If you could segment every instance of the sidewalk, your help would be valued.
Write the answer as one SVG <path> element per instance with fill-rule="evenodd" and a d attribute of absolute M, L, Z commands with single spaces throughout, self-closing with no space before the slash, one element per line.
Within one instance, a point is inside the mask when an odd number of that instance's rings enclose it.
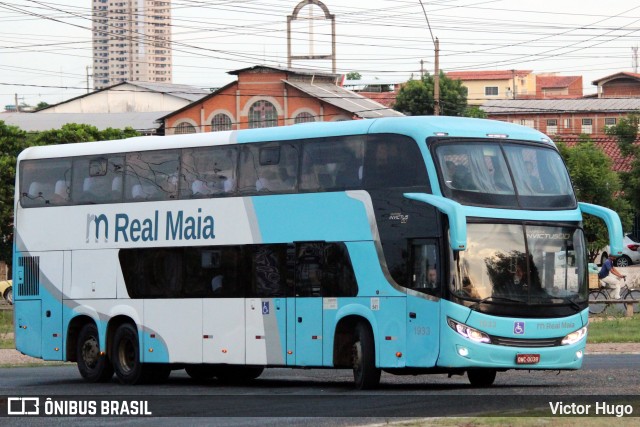
<path fill-rule="evenodd" d="M 640 354 L 640 343 L 603 343 L 601 344 L 588 344 L 586 350 L 586 355 L 593 354 Z M 42 360 L 23 355 L 14 349 L 0 349 L 0 366 L 7 365 L 16 366 L 32 364 L 57 364 L 62 362 L 46 362 Z"/>

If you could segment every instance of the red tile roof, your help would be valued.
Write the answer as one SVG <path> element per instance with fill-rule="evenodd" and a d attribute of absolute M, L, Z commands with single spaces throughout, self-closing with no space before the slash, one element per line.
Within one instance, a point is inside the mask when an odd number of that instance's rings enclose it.
<path fill-rule="evenodd" d="M 532 70 L 494 70 L 490 71 L 458 71 L 445 73 L 450 79 L 471 80 L 508 80 L 513 78 L 515 72 L 515 76 L 525 76 L 532 73 Z"/>
<path fill-rule="evenodd" d="M 538 75 L 536 78 L 537 86 L 541 88 L 567 88 L 578 79 L 581 79 L 581 76 L 549 76 Z"/>
<path fill-rule="evenodd" d="M 627 172 L 631 171 L 632 157 L 624 157 L 621 153 L 616 140 L 611 137 L 593 137 L 591 139 L 597 147 L 601 148 L 604 152 L 612 161 L 612 167 L 615 172 Z M 576 145 L 580 139 L 580 137 L 576 135 L 559 135 L 554 138 L 555 141 L 561 141 L 570 147 L 572 147 Z M 635 142 L 640 144 L 640 139 Z"/>

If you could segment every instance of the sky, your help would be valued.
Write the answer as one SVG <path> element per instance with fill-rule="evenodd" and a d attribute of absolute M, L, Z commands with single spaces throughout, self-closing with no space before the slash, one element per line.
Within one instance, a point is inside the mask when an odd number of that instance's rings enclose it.
<path fill-rule="evenodd" d="M 640 45 L 640 2 L 589 0 L 432 0 L 414 0 L 323 0 L 336 21 L 337 73 L 360 72 L 364 78 L 403 80 L 420 75 L 422 59 L 424 70 L 434 72 L 434 38 L 440 41 L 440 68 L 445 71 L 482 70 L 531 70 L 535 73 L 556 73 L 560 75 L 583 75 L 583 94 L 596 93 L 591 81 L 622 71 L 633 71 L 632 48 Z M 86 93 L 86 67 L 92 65 L 91 0 L 0 0 L 0 112 L 6 104 L 13 104 L 16 93 L 20 104 L 37 105 L 40 101 L 52 104 Z M 287 66 L 286 21 L 300 0 L 172 0 L 173 82 L 205 88 L 216 88 L 235 80 L 226 72 L 256 65 Z M 323 15 L 317 7 L 304 7 L 292 27 L 293 54 L 330 54 L 330 22 L 319 18 Z M 314 61 L 294 61 L 293 67 L 309 67 L 331 72 L 331 61 Z"/>

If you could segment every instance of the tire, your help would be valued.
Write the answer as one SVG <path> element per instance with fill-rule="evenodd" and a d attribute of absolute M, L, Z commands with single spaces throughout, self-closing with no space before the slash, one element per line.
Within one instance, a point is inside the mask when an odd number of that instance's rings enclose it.
<path fill-rule="evenodd" d="M 607 299 L 607 295 L 603 292 L 598 290 L 594 290 L 589 292 L 588 296 L 589 302 L 589 314 L 600 314 L 605 311 L 607 304 L 601 302 L 599 303 L 592 303 L 592 301 L 603 301 Z"/>
<path fill-rule="evenodd" d="M 631 260 L 628 256 L 624 255 L 622 255 L 616 259 L 615 266 L 618 267 L 628 267 L 632 264 Z"/>
<path fill-rule="evenodd" d="M 375 366 L 375 344 L 373 334 L 370 327 L 367 323 L 361 322 L 356 325 L 355 331 L 355 341 L 352 348 L 352 363 L 355 387 L 360 390 L 371 389 L 376 388 L 380 383 L 381 370 Z"/>
<path fill-rule="evenodd" d="M 189 365 L 185 367 L 186 373 L 193 379 L 197 381 L 204 381 L 209 380 L 216 376 L 217 371 L 215 367 L 210 365 L 202 364 L 204 365 Z"/>
<path fill-rule="evenodd" d="M 111 356 L 114 371 L 119 381 L 123 384 L 132 385 L 141 383 L 145 379 L 143 365 L 140 360 L 140 356 L 138 336 L 136 327 L 130 323 L 124 323 L 118 327 L 114 335 Z"/>
<path fill-rule="evenodd" d="M 467 371 L 468 379 L 471 385 L 475 387 L 487 387 L 491 386 L 494 382 L 496 377 L 496 370 L 492 369 L 471 369 Z"/>
<path fill-rule="evenodd" d="M 264 367 L 242 366 L 236 366 L 228 365 L 223 367 L 217 367 L 215 375 L 218 380 L 226 384 L 239 384 L 248 382 L 257 378 L 261 375 L 264 370 Z"/>
<path fill-rule="evenodd" d="M 4 295 L 5 300 L 10 304 L 8 305 L 13 305 L 14 301 L 13 299 L 13 295 L 12 286 L 11 286 L 5 290 Z"/>
<path fill-rule="evenodd" d="M 99 334 L 96 325 L 92 323 L 88 323 L 81 328 L 77 341 L 76 352 L 77 367 L 82 377 L 87 381 L 93 383 L 108 382 L 112 377 L 114 372 L 111 364 L 107 356 L 100 354 Z"/>
<path fill-rule="evenodd" d="M 635 300 L 640 300 L 640 290 L 635 290 L 631 289 L 625 296 L 624 299 Z M 633 313 L 636 314 L 640 313 L 640 303 L 635 302 L 637 303 L 632 303 L 633 305 Z"/>

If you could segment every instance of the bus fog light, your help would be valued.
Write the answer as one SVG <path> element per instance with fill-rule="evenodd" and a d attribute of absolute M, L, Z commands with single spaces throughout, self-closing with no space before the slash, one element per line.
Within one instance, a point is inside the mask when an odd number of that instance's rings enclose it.
<path fill-rule="evenodd" d="M 463 357 L 467 357 L 469 354 L 469 350 L 465 347 L 458 347 L 458 349 L 457 350 L 459 355 Z"/>
<path fill-rule="evenodd" d="M 571 333 L 564 337 L 561 343 L 563 345 L 570 345 L 575 343 L 579 341 L 586 336 L 587 332 L 587 328 L 586 326 L 576 331 Z"/>
<path fill-rule="evenodd" d="M 578 359 L 582 359 L 583 355 L 583 354 L 582 350 L 580 350 L 576 352 L 576 358 Z"/>

